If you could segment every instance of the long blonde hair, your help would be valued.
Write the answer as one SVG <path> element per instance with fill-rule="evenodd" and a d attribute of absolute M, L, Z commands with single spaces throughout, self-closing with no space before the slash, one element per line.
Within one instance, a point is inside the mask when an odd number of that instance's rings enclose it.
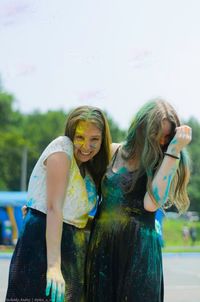
<path fill-rule="evenodd" d="M 152 187 L 152 182 L 153 176 L 161 165 L 163 158 L 163 152 L 167 150 L 168 144 L 164 146 L 164 150 L 158 141 L 162 134 L 162 122 L 165 118 L 172 124 L 171 139 L 175 134 L 175 128 L 180 126 L 180 121 L 174 108 L 167 101 L 160 99 L 155 99 L 148 102 L 137 112 L 129 129 L 125 143 L 122 149 L 122 157 L 127 160 L 134 158 L 139 161 L 139 168 L 136 174 L 136 178 L 131 185 L 131 190 L 133 189 L 138 178 L 145 174 L 147 175 L 147 190 L 151 196 L 153 196 Z M 187 192 L 187 185 L 189 181 L 190 173 L 190 164 L 189 157 L 186 151 L 182 150 L 181 152 L 179 165 L 176 174 L 173 179 L 169 194 L 169 200 L 168 205 L 175 205 L 180 213 L 185 212 L 188 208 L 190 203 Z"/>

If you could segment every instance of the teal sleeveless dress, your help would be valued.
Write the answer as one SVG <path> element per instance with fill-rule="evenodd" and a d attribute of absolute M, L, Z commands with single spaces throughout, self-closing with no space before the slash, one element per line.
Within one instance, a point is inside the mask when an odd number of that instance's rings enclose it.
<path fill-rule="evenodd" d="M 144 209 L 143 202 L 146 191 L 147 178 L 145 174 L 137 180 L 135 187 L 131 192 L 127 193 L 127 188 L 136 172 L 131 172 L 124 168 L 121 169 L 115 174 L 112 169 L 113 164 L 111 164 L 103 180 L 102 187 L 102 200 L 91 236 L 88 251 L 86 266 L 86 302 L 163 302 L 163 273 L 161 248 L 158 236 L 155 230 L 155 212 L 149 212 Z"/>

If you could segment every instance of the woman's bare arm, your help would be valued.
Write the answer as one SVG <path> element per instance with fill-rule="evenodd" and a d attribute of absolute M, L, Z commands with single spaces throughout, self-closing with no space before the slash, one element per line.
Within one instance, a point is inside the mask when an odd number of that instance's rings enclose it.
<path fill-rule="evenodd" d="M 169 155 L 165 155 L 163 161 L 152 182 L 152 189 L 154 202 L 148 192 L 146 194 L 144 200 L 144 208 L 148 211 L 152 212 L 158 210 L 156 209 L 165 204 L 168 198 L 171 183 L 174 176 L 177 170 L 179 163 L 179 159 L 175 158 L 180 156 L 180 152 L 186 145 L 190 143 L 192 135 L 191 132 L 191 128 L 185 125 L 176 128 L 176 133 L 174 137 L 168 147 L 166 154 L 170 154 Z M 170 155 L 175 156 L 176 157 L 171 157 Z"/>
<path fill-rule="evenodd" d="M 62 275 L 61 270 L 61 243 L 63 220 L 63 204 L 67 186 L 69 175 L 70 166 L 70 162 L 67 156 L 64 152 L 58 152 L 49 156 L 46 163 L 47 173 L 47 219 L 46 232 L 47 254 L 47 281 L 46 294 L 48 295 L 51 289 L 51 295 L 52 301 L 59 301 L 59 302 L 64 300 L 65 282 Z"/>

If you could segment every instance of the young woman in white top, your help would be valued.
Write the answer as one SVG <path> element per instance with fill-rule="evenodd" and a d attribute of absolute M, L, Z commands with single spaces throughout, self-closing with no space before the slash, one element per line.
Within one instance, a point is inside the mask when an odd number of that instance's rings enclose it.
<path fill-rule="evenodd" d="M 70 113 L 66 124 L 65 135 L 57 138 L 48 145 L 39 158 L 31 174 L 28 190 L 27 214 L 24 220 L 24 224 L 11 261 L 6 301 L 21 301 L 25 299 L 32 302 L 37 301 L 54 301 L 58 302 L 67 301 L 82 302 L 84 271 L 84 264 L 87 245 L 86 233 L 84 229 L 88 221 L 88 214 L 95 205 L 102 177 L 110 160 L 110 147 L 111 139 L 107 121 L 101 110 L 95 107 L 87 106 L 81 106 Z"/>

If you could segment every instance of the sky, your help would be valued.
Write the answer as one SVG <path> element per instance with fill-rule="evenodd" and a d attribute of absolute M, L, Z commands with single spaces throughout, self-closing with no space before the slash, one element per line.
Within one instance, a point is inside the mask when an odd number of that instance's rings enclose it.
<path fill-rule="evenodd" d="M 16 99 L 15 107 L 25 114 L 36 110 L 43 112 L 62 109 L 67 111 L 77 106 L 87 104 L 97 106 L 105 110 L 121 128 L 127 129 L 135 112 L 148 100 L 157 97 L 161 97 L 167 100 L 173 105 L 183 120 L 193 117 L 200 119 L 200 0 L 65 0 L 0 0 L 0 70 L 1 84 L 5 90 L 13 94 Z"/>

